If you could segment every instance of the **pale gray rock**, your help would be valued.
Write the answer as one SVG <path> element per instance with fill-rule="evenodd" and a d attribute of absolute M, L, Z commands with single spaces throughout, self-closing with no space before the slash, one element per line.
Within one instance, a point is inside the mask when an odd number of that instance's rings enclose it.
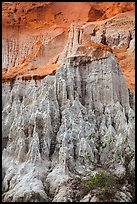
<path fill-rule="evenodd" d="M 116 198 L 118 198 L 113 201 L 116 202 L 118 201 L 119 202 L 132 202 L 132 197 L 130 193 L 128 192 L 122 192 L 120 191 L 116 193 Z"/>
<path fill-rule="evenodd" d="M 88 195 L 84 196 L 84 198 L 79 201 L 81 202 L 89 202 L 91 198 L 91 195 L 90 194 L 86 194 Z M 92 198 L 92 202 L 95 202 L 93 200 L 95 199 Z"/>
<path fill-rule="evenodd" d="M 82 41 L 83 43 L 89 41 L 97 43 L 102 43 L 112 47 L 112 48 L 116 47 L 119 48 L 123 48 L 127 49 L 129 53 L 134 53 L 135 41 L 135 37 L 134 39 L 135 33 L 135 25 L 134 16 L 129 14 L 130 15 L 124 14 L 126 13 L 121 13 L 109 19 L 98 22 L 91 22 L 86 24 L 81 27 L 83 28 Z M 89 36 L 91 35 L 90 39 L 86 40 L 87 36 Z M 93 31 L 94 29 L 94 33 Z"/>
<path fill-rule="evenodd" d="M 82 39 L 78 39 L 79 27 L 72 25 L 68 43 L 60 59 L 61 60 L 65 57 L 64 63 L 56 72 L 55 76 L 47 76 L 36 85 L 34 80 L 29 81 L 17 80 L 13 83 L 7 82 L 3 83 L 3 108 L 2 115 L 3 159 L 3 167 L 4 171 L 3 186 L 3 202 L 15 202 L 19 201 L 36 202 L 51 200 L 57 202 L 73 201 L 71 194 L 72 188 L 64 185 L 69 179 L 78 174 L 84 175 L 88 172 L 93 172 L 99 168 L 106 169 L 118 175 L 122 175 L 129 171 L 134 171 L 134 164 L 135 158 L 134 154 L 135 148 L 135 127 L 134 102 L 135 98 L 133 94 L 133 102 L 131 105 L 129 93 L 124 77 L 115 56 L 112 52 L 93 47 L 83 49 L 80 43 Z M 118 195 L 120 199 L 127 201 L 127 199 L 123 193 Z M 84 197 L 84 200 L 89 199 Z"/>
<path fill-rule="evenodd" d="M 91 198 L 90 202 L 98 202 L 98 199 L 96 195 L 95 195 Z"/>

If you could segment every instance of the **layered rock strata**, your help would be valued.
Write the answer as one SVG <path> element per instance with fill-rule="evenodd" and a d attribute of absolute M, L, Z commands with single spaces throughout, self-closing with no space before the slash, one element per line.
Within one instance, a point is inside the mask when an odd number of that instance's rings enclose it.
<path fill-rule="evenodd" d="M 23 38 L 23 32 L 19 33 L 20 40 L 15 36 L 14 42 L 9 46 L 9 42 L 3 41 L 3 60 L 4 66 L 10 67 L 8 71 L 3 74 L 2 95 L 2 146 L 3 150 L 2 159 L 2 174 L 3 178 L 2 183 L 2 190 L 3 202 L 96 202 L 101 202 L 105 201 L 118 202 L 134 202 L 135 144 L 135 94 L 128 87 L 121 68 L 124 64 L 122 56 L 126 54 L 134 56 L 134 36 L 135 38 L 133 15 L 120 14 L 108 20 L 104 20 L 103 14 L 98 14 L 98 18 L 103 18 L 101 22 L 75 23 L 71 24 L 69 35 L 67 29 L 65 32 L 57 28 L 53 31 L 42 31 L 41 37 L 35 33 L 29 39 Z M 100 179 L 98 184 L 94 182 L 94 189 L 91 188 L 90 176 L 94 176 L 103 175 L 101 172 L 105 172 L 107 180 L 111 174 L 111 187 L 106 186 L 100 187 Z M 121 17 L 126 24 L 121 26 L 115 33 L 116 24 L 120 26 Z M 51 42 L 46 34 L 52 32 Z M 119 182 L 116 187 L 113 177 Z M 15 57 L 13 52 L 18 50 L 17 54 Z M 51 47 L 49 54 L 47 51 Z M 124 26 L 127 28 L 125 33 Z M 114 29 L 112 34 L 112 26 Z M 107 182 L 103 179 L 103 183 Z"/>
<path fill-rule="evenodd" d="M 135 79 L 134 66 L 134 55 L 135 35 L 134 2 L 73 2 L 66 3 L 66 2 L 24 2 L 3 2 L 2 13 L 2 47 L 3 49 L 2 54 L 3 80 L 9 80 L 19 76 L 28 79 L 33 78 L 41 78 L 56 71 L 55 70 L 59 67 L 58 62 L 63 49 L 67 46 L 68 34 L 71 24 L 79 23 L 81 28 L 78 34 L 78 44 L 93 42 L 106 44 L 112 48 L 126 77 L 127 82 L 130 89 L 134 90 L 135 86 L 134 77 Z M 74 32 L 78 32 L 76 28 Z"/>
<path fill-rule="evenodd" d="M 29 201 L 33 202 L 38 201 L 48 201 L 48 197 L 51 193 L 56 202 L 62 201 L 63 198 L 58 195 L 57 187 L 58 187 L 76 175 L 84 175 L 99 168 L 103 169 L 107 169 L 115 174 L 124 174 L 127 170 L 131 172 L 134 171 L 134 97 L 130 95 L 121 70 L 113 53 L 108 50 L 104 50 L 90 46 L 86 48 L 85 56 L 82 48 L 78 48 L 75 55 L 67 58 L 65 64 L 57 70 L 55 76 L 47 76 L 40 81 L 34 80 L 29 81 L 17 80 L 13 83 L 9 82 L 3 84 L 3 154 L 3 165 L 5 177 L 3 181 L 4 201 Z M 87 155 L 90 159 L 88 160 L 84 159 Z M 128 164 L 126 161 L 128 157 Z"/>

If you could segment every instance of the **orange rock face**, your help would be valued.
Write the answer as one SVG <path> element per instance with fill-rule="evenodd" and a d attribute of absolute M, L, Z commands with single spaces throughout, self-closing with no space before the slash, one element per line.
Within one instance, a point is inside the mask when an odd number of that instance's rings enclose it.
<path fill-rule="evenodd" d="M 3 51 L 4 49 L 3 58 L 3 65 L 2 74 L 3 80 L 8 80 L 12 79 L 16 77 L 22 77 L 25 79 L 34 78 L 38 79 L 45 76 L 49 74 L 54 74 L 55 70 L 59 67 L 58 59 L 67 42 L 69 32 L 71 23 L 78 22 L 82 23 L 98 21 L 98 22 L 103 20 L 108 19 L 116 15 L 121 13 L 125 13 L 131 11 L 134 16 L 134 12 L 135 2 L 2 2 L 2 23 Z M 128 53 L 126 49 L 122 48 L 118 49 L 116 48 L 113 50 L 122 68 L 125 75 L 130 88 L 134 91 L 134 56 L 132 53 Z"/>
<path fill-rule="evenodd" d="M 59 64 L 47 65 L 43 66 L 39 66 L 39 67 L 28 64 L 23 64 L 22 66 L 14 67 L 11 68 L 7 73 L 3 73 L 3 80 L 6 81 L 15 79 L 16 77 L 19 78 L 21 77 L 22 79 L 27 80 L 33 79 L 38 80 L 36 79 L 41 79 L 47 75 L 54 75 L 56 71 L 56 69 L 60 66 Z"/>
<path fill-rule="evenodd" d="M 125 76 L 130 89 L 133 91 L 135 88 L 135 57 L 133 53 L 131 53 L 129 54 L 126 49 L 114 49 L 114 52 L 117 58 L 120 65 Z"/>
<path fill-rule="evenodd" d="M 62 26 L 66 26 L 70 25 L 74 21 L 78 22 L 83 22 L 101 20 L 107 19 L 117 14 L 133 10 L 135 9 L 135 3 L 133 2 L 8 2 L 3 3 L 3 24 L 12 25 L 13 23 L 17 25 L 20 21 L 20 24 L 26 26 L 30 28 L 32 27 L 33 29 L 39 26 L 45 27 L 55 25 Z"/>

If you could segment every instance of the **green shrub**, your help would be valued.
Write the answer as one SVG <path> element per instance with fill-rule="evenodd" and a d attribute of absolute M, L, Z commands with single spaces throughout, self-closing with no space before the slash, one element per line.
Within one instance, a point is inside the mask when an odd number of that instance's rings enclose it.
<path fill-rule="evenodd" d="M 87 187 L 91 190 L 92 190 L 99 187 L 100 188 L 102 188 L 106 190 L 107 189 L 113 185 L 113 186 L 116 185 L 116 179 L 112 176 L 108 175 L 103 172 L 100 172 L 98 173 L 94 176 L 92 176 L 87 180 L 85 184 L 86 184 Z"/>
<path fill-rule="evenodd" d="M 122 189 L 123 185 L 127 184 L 127 175 L 124 175 L 120 177 L 120 178 L 115 175 L 110 175 L 110 173 L 109 173 L 101 171 L 99 172 L 93 176 L 87 175 L 88 177 L 84 178 L 86 177 L 81 176 L 77 178 L 76 179 L 76 187 L 77 185 L 80 191 L 80 195 L 79 193 L 80 198 L 81 198 L 86 195 L 91 191 L 95 189 L 96 191 L 95 191 L 97 196 L 101 202 L 113 202 L 113 200 L 115 197 L 117 191 L 120 190 L 121 192 L 121 187 Z M 129 190 L 129 191 L 133 197 L 132 201 L 133 199 L 134 201 L 135 193 L 135 188 L 134 181 L 135 183 L 135 178 L 133 175 L 129 175 L 128 182 L 131 186 Z"/>

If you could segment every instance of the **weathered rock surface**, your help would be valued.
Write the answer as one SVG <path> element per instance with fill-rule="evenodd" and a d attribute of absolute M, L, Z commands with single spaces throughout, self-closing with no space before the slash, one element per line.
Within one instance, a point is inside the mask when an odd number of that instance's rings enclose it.
<path fill-rule="evenodd" d="M 17 76 L 27 79 L 45 77 L 46 75 L 53 74 L 58 67 L 58 63 L 61 58 L 64 47 L 68 47 L 68 31 L 69 33 L 71 23 L 83 23 L 78 28 L 74 27 L 75 33 L 71 30 L 70 35 L 73 39 L 73 33 L 74 34 L 79 33 L 74 37 L 78 39 L 78 43 L 74 38 L 74 44 L 69 44 L 70 50 L 75 51 L 76 45 L 91 41 L 94 42 L 107 44 L 112 48 L 117 58 L 125 76 L 130 89 L 134 90 L 135 86 L 134 77 L 135 79 L 134 66 L 135 24 L 134 2 L 67 2 L 69 3 L 63 2 L 58 3 L 56 2 L 28 2 L 24 3 L 16 2 L 3 2 L 2 23 L 3 32 L 2 33 L 2 40 L 3 47 L 2 56 L 3 80 L 9 80 L 14 78 Z"/>
<path fill-rule="evenodd" d="M 88 189 L 86 185 L 84 185 L 90 174 L 96 175 L 100 170 L 123 180 L 117 189 L 113 189 L 113 182 L 112 185 L 112 191 L 105 198 L 107 202 L 109 196 L 113 202 L 134 202 L 134 188 L 135 156 L 135 94 L 128 89 L 122 70 L 113 49 L 114 42 L 117 38 L 115 33 L 110 37 L 109 22 L 113 22 L 118 23 L 118 17 L 114 17 L 108 21 L 103 21 L 99 24 L 90 22 L 84 25 L 75 23 L 71 25 L 68 41 L 65 39 L 60 50 L 64 49 L 58 57 L 56 61 L 57 65 L 54 64 L 49 73 L 45 71 L 41 80 L 32 78 L 25 80 L 17 74 L 8 81 L 3 80 L 2 89 L 2 138 L 3 152 L 2 156 L 3 176 L 3 202 L 66 202 L 96 202 L 104 200 L 104 191 L 108 193 L 108 189 Z M 26 68 L 35 66 L 41 68 L 40 66 L 45 66 L 45 58 L 46 52 L 42 56 L 34 49 L 34 55 L 29 56 L 26 64 Z M 134 52 L 134 30 L 130 31 L 133 39 L 128 40 L 129 32 L 124 33 L 122 28 L 121 41 L 115 46 L 126 46 L 129 52 Z M 101 29 L 105 24 L 107 44 L 101 41 Z M 98 28 L 97 36 L 90 36 L 91 32 L 93 28 Z M 39 50 L 44 43 L 44 37 L 42 44 L 38 41 L 37 45 Z M 24 74 L 22 69 L 24 65 L 19 70 Z M 10 74 L 10 71 L 4 75 L 6 80 L 6 74 Z M 56 72 L 52 73 L 56 68 Z"/>
<path fill-rule="evenodd" d="M 19 201 L 21 195 L 24 195 L 22 199 L 27 202 L 33 197 L 32 192 L 36 192 L 38 201 L 47 199 L 46 191 L 44 191 L 48 184 L 50 193 L 54 195 L 56 188 L 68 179 L 73 175 L 77 174 L 84 174 L 98 168 L 107 169 L 119 175 L 125 173 L 127 170 L 134 171 L 134 105 L 129 103 L 129 91 L 125 83 L 124 77 L 115 57 L 112 52 L 90 46 L 87 51 L 85 57 L 79 47 L 75 55 L 66 59 L 66 63 L 59 69 L 56 72 L 55 76 L 46 76 L 42 81 L 27 81 L 17 80 L 13 83 L 9 82 L 3 84 L 3 146 L 3 164 L 5 175 L 3 182 L 4 190 L 4 201 Z M 55 201 L 65 201 L 60 195 L 62 195 L 69 190 L 62 188 L 54 198 Z"/>

